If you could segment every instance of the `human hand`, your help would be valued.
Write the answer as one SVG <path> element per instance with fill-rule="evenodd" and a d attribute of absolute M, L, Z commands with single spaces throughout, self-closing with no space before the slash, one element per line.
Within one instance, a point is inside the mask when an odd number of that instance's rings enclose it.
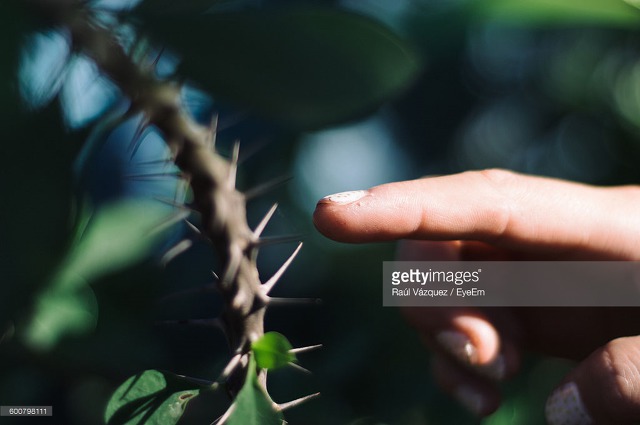
<path fill-rule="evenodd" d="M 314 214 L 314 224 L 325 236 L 339 241 L 355 243 L 409 239 L 399 246 L 399 257 L 403 260 L 640 260 L 640 188 L 633 186 L 601 188 L 546 178 L 527 176 L 500 170 L 487 170 L 387 184 L 366 190 L 331 195 L 320 200 Z M 547 400 L 546 414 L 549 424 L 629 424 L 640 420 L 640 335 L 640 308 L 451 308 L 405 308 L 405 316 L 435 353 L 433 362 L 435 377 L 440 386 L 481 417 L 498 409 L 500 398 L 496 382 L 517 374 L 523 349 L 580 361 Z"/>

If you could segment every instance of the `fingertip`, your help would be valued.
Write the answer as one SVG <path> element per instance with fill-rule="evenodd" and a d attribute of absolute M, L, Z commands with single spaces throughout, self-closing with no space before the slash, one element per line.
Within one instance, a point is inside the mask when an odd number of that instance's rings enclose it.
<path fill-rule="evenodd" d="M 339 212 L 336 212 L 332 205 L 321 201 L 319 201 L 313 214 L 312 219 L 314 226 L 321 234 L 330 239 L 344 242 L 344 240 L 346 221 L 340 218 Z"/>
<path fill-rule="evenodd" d="M 354 218 L 352 208 L 358 206 L 361 199 L 369 195 L 369 192 L 364 190 L 358 190 L 356 191 L 342 192 L 326 196 L 318 201 L 315 208 L 312 219 L 314 225 L 319 232 L 330 239 L 342 242 L 358 242 L 353 234 Z"/>
<path fill-rule="evenodd" d="M 518 351 L 513 345 L 507 341 L 503 342 L 496 328 L 482 312 L 476 309 L 468 308 L 440 308 L 406 307 L 401 310 L 407 320 L 420 334 L 424 335 L 425 341 L 429 346 L 447 355 L 476 373 L 489 379 L 499 381 L 514 373 L 519 366 Z"/>
<path fill-rule="evenodd" d="M 472 344 L 477 349 L 477 364 L 482 365 L 490 364 L 495 361 L 500 361 L 499 357 L 500 351 L 500 338 L 497 331 L 491 323 L 485 318 L 479 315 L 466 314 L 468 315 L 460 315 L 452 319 L 453 327 L 467 336 Z"/>

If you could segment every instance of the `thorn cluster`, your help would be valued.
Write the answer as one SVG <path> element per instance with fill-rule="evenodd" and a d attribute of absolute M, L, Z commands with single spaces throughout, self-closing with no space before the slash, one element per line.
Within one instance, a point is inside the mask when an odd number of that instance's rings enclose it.
<path fill-rule="evenodd" d="M 152 125 L 162 133 L 178 171 L 127 176 L 132 179 L 177 178 L 189 185 L 193 195 L 193 202 L 186 206 L 173 200 L 157 199 L 178 208 L 170 218 L 157 226 L 156 232 L 183 221 L 198 237 L 207 239 L 214 247 L 223 266 L 219 277 L 214 274 L 215 282 L 205 287 L 205 291 L 215 287 L 225 302 L 220 318 L 165 322 L 161 324 L 213 326 L 222 328 L 226 334 L 233 357 L 216 382 L 224 383 L 230 394 L 236 395 L 244 383 L 251 344 L 264 335 L 264 317 L 267 306 L 288 303 L 278 298 L 268 296 L 303 246 L 301 242 L 275 274 L 264 283 L 260 280 L 256 262 L 257 251 L 266 245 L 299 241 L 300 236 L 262 237 L 262 233 L 276 210 L 277 204 L 270 209 L 254 230 L 250 229 L 246 219 L 246 202 L 286 182 L 290 177 L 280 177 L 243 193 L 235 189 L 240 152 L 239 142 L 235 142 L 229 160 L 216 152 L 216 130 L 218 117 L 214 116 L 209 126 L 198 125 L 187 113 L 182 104 L 180 83 L 160 80 L 153 74 L 153 68 L 135 63 L 112 31 L 97 20 L 83 2 L 60 2 L 60 6 L 69 8 L 56 15 L 68 29 L 74 49 L 92 59 L 100 70 L 115 83 L 132 102 L 128 115 L 141 112 L 144 117 L 131 142 L 129 149 L 133 158 L 144 138 L 145 130 Z M 166 264 L 191 246 L 193 241 L 189 238 L 181 241 L 166 252 L 162 260 Z M 312 395 L 274 406 L 278 411 L 286 410 L 316 396 Z M 47 0 L 31 0 L 45 11 L 49 8 Z M 194 211 L 199 215 L 198 226 L 187 220 Z M 266 390 L 266 373 L 260 373 L 259 380 Z M 151 163 L 166 163 L 169 159 L 161 159 Z M 217 422 L 222 423 L 226 420 L 223 416 Z M 316 347 L 306 347 L 298 350 L 308 350 Z"/>

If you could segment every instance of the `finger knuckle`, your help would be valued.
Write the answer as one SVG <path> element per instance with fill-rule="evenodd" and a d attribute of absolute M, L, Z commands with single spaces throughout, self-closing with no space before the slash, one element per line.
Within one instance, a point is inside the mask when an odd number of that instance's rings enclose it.
<path fill-rule="evenodd" d="M 477 172 L 481 178 L 486 181 L 491 189 L 492 195 L 492 199 L 488 204 L 485 221 L 487 225 L 487 231 L 494 242 L 496 242 L 505 236 L 516 223 L 516 218 L 513 193 L 510 189 L 517 184 L 518 175 L 510 171 L 499 169 L 487 169 Z"/>
<path fill-rule="evenodd" d="M 634 359 L 639 358 L 640 352 L 633 347 L 631 347 L 625 339 L 617 339 L 610 342 L 603 347 L 601 355 L 604 368 L 603 388 L 607 396 L 605 400 L 607 411 L 626 417 L 634 417 L 640 414 L 640 409 L 637 404 L 637 401 L 640 396 L 640 370 Z"/>
<path fill-rule="evenodd" d="M 517 174 L 511 171 L 503 169 L 497 168 L 491 168 L 478 171 L 477 173 L 492 184 L 499 186 L 503 186 L 503 185 L 512 181 L 517 178 Z"/>

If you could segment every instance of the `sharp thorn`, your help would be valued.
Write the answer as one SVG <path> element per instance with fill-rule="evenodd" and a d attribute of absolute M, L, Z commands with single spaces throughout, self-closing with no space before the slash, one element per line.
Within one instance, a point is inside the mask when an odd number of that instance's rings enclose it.
<path fill-rule="evenodd" d="M 189 239 L 184 239 L 177 244 L 166 252 L 162 257 L 160 261 L 163 266 L 165 266 L 174 259 L 178 256 L 186 251 L 193 245 L 193 241 Z"/>
<path fill-rule="evenodd" d="M 239 154 L 240 145 L 240 141 L 236 140 L 233 145 L 231 158 L 230 163 L 228 182 L 228 188 L 235 188 L 236 182 L 237 170 Z"/>
<path fill-rule="evenodd" d="M 289 362 L 288 365 L 289 366 L 295 369 L 308 375 L 312 375 L 312 372 L 305 368 L 293 362 Z"/>
<path fill-rule="evenodd" d="M 268 295 L 269 293 L 290 265 L 295 258 L 302 247 L 303 243 L 301 241 L 295 250 L 274 275 L 266 282 L 262 286 L 263 291 L 265 295 Z"/>
<path fill-rule="evenodd" d="M 151 160 L 138 162 L 134 165 L 142 166 L 153 165 L 168 165 L 173 163 L 173 159 L 171 158 L 165 158 L 161 159 Z"/>
<path fill-rule="evenodd" d="M 149 180 L 165 178 L 171 177 L 176 178 L 183 178 L 184 174 L 179 171 L 174 172 L 160 173 L 139 174 L 135 174 L 125 175 L 124 177 L 131 180 Z"/>
<path fill-rule="evenodd" d="M 169 147 L 169 155 L 173 160 L 175 163 L 175 159 L 179 153 L 180 149 L 179 147 L 180 145 L 179 139 L 175 137 L 172 137 L 167 140 L 165 144 Z"/>
<path fill-rule="evenodd" d="M 209 125 L 209 133 L 207 141 L 207 146 L 213 151 L 215 148 L 217 132 L 218 132 L 218 126 L 219 116 L 216 112 L 212 117 L 212 118 Z"/>
<path fill-rule="evenodd" d="M 181 210 L 176 213 L 171 215 L 163 221 L 153 227 L 150 233 L 155 234 L 159 233 L 165 230 L 175 224 L 185 219 L 190 215 L 190 211 L 186 210 Z"/>
<path fill-rule="evenodd" d="M 227 113 L 224 118 L 219 121 L 218 127 L 218 131 L 223 131 L 229 129 L 247 119 L 249 112 L 238 112 L 231 115 Z"/>
<path fill-rule="evenodd" d="M 258 379 L 261 380 L 262 387 L 266 389 L 267 388 L 268 388 L 267 384 L 268 376 L 268 371 L 267 369 L 263 369 L 258 372 Z"/>
<path fill-rule="evenodd" d="M 158 201 L 163 203 L 180 209 L 187 210 L 191 211 L 191 209 L 183 203 L 177 201 L 173 199 L 160 196 L 154 196 L 153 198 Z"/>
<path fill-rule="evenodd" d="M 185 178 L 180 181 L 176 187 L 175 196 L 177 198 L 181 197 L 185 199 L 188 195 L 191 182 L 191 177 L 190 175 L 186 175 L 183 177 Z"/>
<path fill-rule="evenodd" d="M 299 405 L 307 401 L 317 397 L 320 396 L 320 393 L 314 393 L 316 394 L 311 394 L 307 396 L 294 400 L 285 403 L 281 403 L 277 405 L 278 410 L 283 411 L 290 409 Z"/>
<path fill-rule="evenodd" d="M 216 382 L 213 382 L 208 380 L 182 375 L 176 375 L 187 380 L 198 384 L 201 385 L 206 386 L 217 387 Z"/>
<path fill-rule="evenodd" d="M 260 247 L 278 244 L 282 244 L 292 242 L 301 241 L 299 240 L 303 238 L 301 234 L 295 234 L 291 235 L 263 237 L 256 240 L 253 243 L 255 247 Z"/>
<path fill-rule="evenodd" d="M 313 351 L 317 349 L 322 348 L 323 344 L 318 344 L 316 345 L 308 346 L 304 347 L 296 348 L 289 350 L 290 353 L 295 354 L 299 354 L 308 352 Z"/>
<path fill-rule="evenodd" d="M 233 403 L 232 403 L 225 413 L 213 422 L 212 421 L 211 425 L 224 425 L 225 421 L 230 417 L 234 410 L 237 404 Z"/>
<path fill-rule="evenodd" d="M 263 137 L 255 140 L 248 146 L 245 145 L 241 156 L 239 159 L 239 165 L 243 164 L 254 156 L 267 146 L 273 141 L 271 138 Z"/>
<path fill-rule="evenodd" d="M 154 59 L 151 65 L 151 69 L 155 69 L 159 62 L 161 58 L 165 51 L 165 47 L 161 47 L 160 51 L 159 52 Z"/>
<path fill-rule="evenodd" d="M 253 233 L 255 239 L 258 239 L 275 212 L 278 206 L 278 203 L 275 203 L 265 215 L 258 225 L 256 227 Z"/>
<path fill-rule="evenodd" d="M 129 145 L 129 151 L 131 152 L 130 156 L 130 160 L 132 160 L 142 143 L 144 139 L 143 135 L 148 125 L 149 121 L 145 116 L 140 122 L 136 129 L 136 130 Z"/>
<path fill-rule="evenodd" d="M 184 221 L 191 230 L 198 235 L 202 235 L 202 233 L 199 228 L 188 220 L 185 219 Z"/>
<path fill-rule="evenodd" d="M 211 270 L 211 273 L 216 280 L 217 281 L 219 282 L 220 280 L 219 275 L 218 277 L 217 273 L 214 272 L 216 271 Z"/>
<path fill-rule="evenodd" d="M 311 305 L 321 305 L 323 300 L 316 298 L 289 298 L 273 297 L 269 297 L 268 300 L 269 305 L 276 307 L 281 306 L 288 306 Z"/>
<path fill-rule="evenodd" d="M 222 372 L 217 380 L 217 382 L 222 382 L 227 379 L 239 364 L 240 364 L 243 354 L 239 353 L 233 356 Z"/>
<path fill-rule="evenodd" d="M 284 184 L 293 178 L 288 175 L 283 175 L 285 176 L 280 176 L 257 186 L 248 190 L 244 194 L 245 198 L 247 201 L 251 200 L 268 192 Z"/>

